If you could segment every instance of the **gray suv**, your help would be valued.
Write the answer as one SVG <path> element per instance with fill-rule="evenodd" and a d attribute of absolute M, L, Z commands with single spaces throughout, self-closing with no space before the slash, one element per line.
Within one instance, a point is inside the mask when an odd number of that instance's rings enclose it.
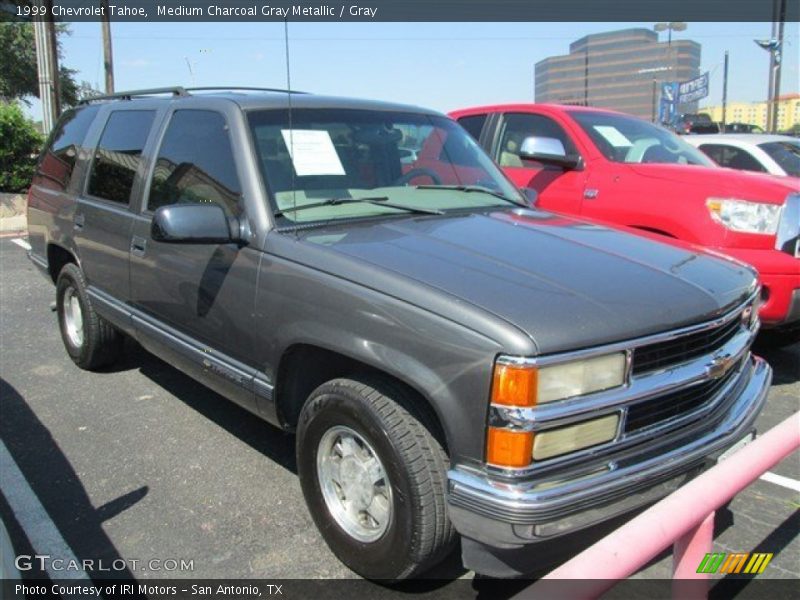
<path fill-rule="evenodd" d="M 29 196 L 30 259 L 55 283 L 59 325 L 67 353 L 80 368 L 98 370 L 118 359 L 123 335 L 277 427 L 296 432 L 298 475 L 309 510 L 329 548 L 350 568 L 368 579 L 395 580 L 416 576 L 440 561 L 460 537 L 464 565 L 495 577 L 527 572 L 548 562 L 547 543 L 630 512 L 671 491 L 750 434 L 767 393 L 772 371 L 748 350 L 757 329 L 757 281 L 751 268 L 675 244 L 669 245 L 534 209 L 462 128 L 442 114 L 414 107 L 276 91 L 169 88 L 97 97 L 63 114 L 41 157 Z"/>

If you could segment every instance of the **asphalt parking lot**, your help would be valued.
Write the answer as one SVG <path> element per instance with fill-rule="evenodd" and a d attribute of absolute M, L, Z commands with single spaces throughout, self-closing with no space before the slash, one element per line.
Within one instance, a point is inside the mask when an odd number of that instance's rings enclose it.
<path fill-rule="evenodd" d="M 102 374 L 79 371 L 64 352 L 51 305 L 55 290 L 30 264 L 23 249 L 8 237 L 0 240 L 0 398 L 0 434 L 9 454 L 69 549 L 80 559 L 112 561 L 119 558 L 141 561 L 128 573 L 139 579 L 158 577 L 237 578 L 348 578 L 354 575 L 336 560 L 319 536 L 306 509 L 295 473 L 293 438 L 250 415 L 131 343 L 123 363 Z M 718 515 L 715 551 L 776 553 L 762 578 L 800 578 L 800 493 L 768 481 L 758 481 Z M 800 344 L 787 349 L 760 349 L 775 369 L 774 385 L 758 426 L 763 432 L 800 409 Z M 0 508 L 16 548 L 51 554 L 54 548 L 39 548 L 39 534 L 26 529 L 27 519 L 19 515 L 19 487 L 9 480 L 10 464 L 3 464 Z M 193 569 L 167 572 L 141 568 L 149 560 L 193 560 Z M 643 578 L 668 578 L 672 560 L 666 554 L 636 575 Z M 796 453 L 773 469 L 774 474 L 800 481 L 800 458 Z M 452 559 L 435 574 L 447 581 L 474 577 Z M 446 581 L 432 591 L 443 596 L 450 585 Z"/>

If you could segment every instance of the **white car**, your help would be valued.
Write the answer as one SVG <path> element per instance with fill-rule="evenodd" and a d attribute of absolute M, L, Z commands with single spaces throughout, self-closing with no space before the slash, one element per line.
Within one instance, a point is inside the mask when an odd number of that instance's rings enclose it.
<path fill-rule="evenodd" d="M 761 172 L 784 176 L 800 177 L 800 140 L 789 136 L 764 134 L 713 134 L 709 135 L 686 135 L 683 139 L 698 148 L 721 166 L 735 169 Z"/>

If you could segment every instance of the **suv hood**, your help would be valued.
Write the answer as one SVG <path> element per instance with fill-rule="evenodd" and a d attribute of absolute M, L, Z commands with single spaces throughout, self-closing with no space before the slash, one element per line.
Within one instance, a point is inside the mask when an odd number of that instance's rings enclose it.
<path fill-rule="evenodd" d="M 648 163 L 650 164 L 627 164 L 628 168 L 639 176 L 669 181 L 672 185 L 686 185 L 709 191 L 708 195 L 757 200 L 773 204 L 782 204 L 790 193 L 797 191 L 796 187 L 797 179 L 761 173 L 750 172 L 720 167 L 711 167 L 684 165 Z"/>
<path fill-rule="evenodd" d="M 693 251 L 568 218 L 532 210 L 520 209 L 435 217 L 408 218 L 334 227 L 306 232 L 305 241 L 431 287 L 450 296 L 456 306 L 465 302 L 485 310 L 517 327 L 533 340 L 541 354 L 565 351 L 652 334 L 712 319 L 743 302 L 755 289 L 755 274 L 746 266 Z M 338 275 L 358 281 L 358 268 Z M 414 304 L 417 298 L 401 298 Z"/>

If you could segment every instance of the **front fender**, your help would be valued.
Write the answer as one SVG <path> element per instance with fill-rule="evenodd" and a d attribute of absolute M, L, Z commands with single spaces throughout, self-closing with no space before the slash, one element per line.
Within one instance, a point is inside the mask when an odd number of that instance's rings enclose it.
<path fill-rule="evenodd" d="M 475 464 L 483 458 L 485 427 L 494 359 L 502 350 L 500 344 L 466 327 L 421 308 L 363 286 L 292 263 L 270 259 L 268 268 L 262 267 L 256 304 L 256 321 L 259 325 L 257 348 L 264 350 L 263 361 L 265 376 L 274 384 L 281 359 L 289 347 L 300 344 L 318 347 L 361 362 L 402 381 L 425 397 L 437 415 L 446 436 L 452 461 Z"/>

